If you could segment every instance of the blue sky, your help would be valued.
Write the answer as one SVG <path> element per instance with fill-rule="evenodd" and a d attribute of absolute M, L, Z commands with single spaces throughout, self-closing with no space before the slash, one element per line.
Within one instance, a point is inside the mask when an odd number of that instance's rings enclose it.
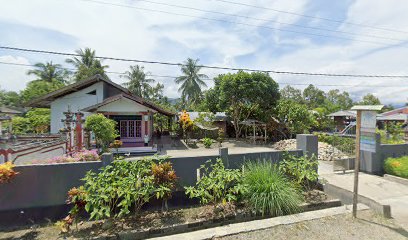
<path fill-rule="evenodd" d="M 80 0 L 65 1 L 45 0 L 16 0 L 3 2 L 0 11 L 0 45 L 56 51 L 71 52 L 79 48 L 90 47 L 96 50 L 97 55 L 159 61 L 182 62 L 188 57 L 199 58 L 201 64 L 274 70 L 334 73 L 400 75 L 408 75 L 408 15 L 408 2 L 403 0 L 374 1 L 366 0 L 269 0 L 238 0 L 242 3 L 280 10 L 281 12 L 230 4 L 214 0 L 182 0 L 176 1 L 154 0 L 148 1 L 112 0 L 111 3 L 207 18 L 218 19 L 234 23 L 221 22 L 154 12 L 127 7 L 121 7 Z M 356 100 L 366 93 L 373 93 L 385 103 L 402 104 L 408 101 L 408 79 L 382 79 L 305 77 L 289 75 L 271 75 L 275 80 L 283 83 L 312 84 L 338 84 L 355 85 L 359 87 L 319 87 L 324 90 L 335 88 L 349 91 Z M 0 64 L 0 88 L 17 91 L 22 89 L 32 78 L 26 75 L 27 68 Z M 0 50 L 0 62 L 31 64 L 38 62 L 53 61 L 71 67 L 63 62 L 65 57 Z M 145 64 L 145 69 L 156 75 L 169 75 L 176 76 L 180 73 L 178 67 Z M 229 14 L 248 16 L 248 19 L 155 4 L 150 1 L 173 4 Z M 179 94 L 172 78 L 157 78 L 158 81 L 165 84 L 165 95 L 176 98 Z M 104 62 L 110 66 L 109 71 L 122 72 L 128 69 L 130 63 L 109 61 Z M 348 24 L 349 22 L 384 28 L 394 29 L 405 32 L 388 31 Z M 213 77 L 224 71 L 203 69 L 203 73 Z M 111 79 L 120 84 L 124 80 L 117 75 L 111 74 Z M 392 85 L 397 86 L 392 88 L 371 87 L 375 85 Z M 323 28 L 333 31 L 318 30 L 303 27 Z M 276 22 L 305 26 L 299 27 L 276 23 Z M 335 19 L 339 22 L 326 21 L 321 18 Z M 332 37 L 313 36 L 308 34 L 327 35 Z M 300 16 L 300 14 L 316 17 L 310 18 Z M 298 15 L 282 12 L 296 12 Z M 381 38 L 370 37 L 366 35 L 374 35 Z M 332 32 L 340 31 L 349 33 Z"/>

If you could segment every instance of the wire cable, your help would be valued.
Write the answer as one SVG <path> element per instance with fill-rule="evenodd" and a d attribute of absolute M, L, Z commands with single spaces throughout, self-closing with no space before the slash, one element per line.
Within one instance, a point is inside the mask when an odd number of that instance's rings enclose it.
<path fill-rule="evenodd" d="M 356 35 L 374 38 L 390 40 L 399 41 L 405 41 L 407 40 L 394 38 L 368 34 L 359 34 L 351 32 L 330 29 L 317 27 L 307 26 L 291 23 L 287 23 L 273 20 L 269 19 L 252 17 L 250 16 L 246 16 L 235 14 L 230 14 L 222 12 L 216 11 L 206 10 L 198 8 L 166 3 L 158 2 L 147 0 L 138 0 L 138 2 L 144 2 L 158 5 L 167 6 L 178 8 L 191 10 L 208 13 L 221 15 L 225 16 L 241 18 L 248 19 L 265 22 L 273 22 L 279 24 L 290 26 L 298 27 L 301 28 L 317 30 L 345 34 L 354 36 Z M 102 1 L 90 0 L 80 0 L 80 1 L 101 3 L 100 2 Z M 103 2 L 107 4 L 111 4 L 113 3 L 109 3 Z"/>
<path fill-rule="evenodd" d="M 388 46 L 396 43 L 389 43 L 357 39 L 340 36 L 335 36 L 315 33 L 305 32 L 298 31 L 267 26 L 253 24 L 241 22 L 236 22 L 223 19 L 218 19 L 200 16 L 196 16 L 187 14 L 177 13 L 160 10 L 154 9 L 150 9 L 142 7 L 136 7 L 136 6 L 113 3 L 95 0 L 78 0 L 81 1 L 88 2 L 106 5 L 129 8 L 158 13 L 162 13 L 179 16 L 201 19 L 211 21 L 227 23 L 259 28 L 263 28 L 278 31 L 288 32 L 297 34 L 314 36 L 328 38 L 348 40 L 367 43 L 384 46 Z"/>
<path fill-rule="evenodd" d="M 370 87 L 379 88 L 398 88 L 401 86 L 393 85 L 359 85 L 353 84 L 355 85 L 349 84 L 312 84 L 316 86 L 331 87 L 365 87 L 372 88 Z M 0 60 L 0 64 L 7 65 L 21 66 L 28 67 L 36 67 L 35 65 L 31 64 L 14 63 L 6 62 L 1 62 Z M 278 84 L 289 85 L 307 86 L 311 84 L 312 83 L 299 83 L 283 82 L 277 81 Z M 146 74 L 146 76 L 156 77 L 163 78 L 170 78 L 174 79 L 179 78 L 176 76 L 166 75 Z M 122 75 L 126 74 L 125 72 L 107 71 L 105 71 L 106 73 Z M 60 67 L 56 67 L 56 68 L 61 69 L 63 69 L 71 71 L 76 71 L 76 69 Z M 210 78 L 205 78 L 201 80 L 208 81 L 214 81 L 214 79 Z"/>
<path fill-rule="evenodd" d="M 297 72 L 291 71 L 266 70 L 260 69 L 228 67 L 217 66 L 203 65 L 197 65 L 197 67 L 212 69 L 224 70 L 237 71 L 260 72 L 270 73 L 277 74 L 300 75 L 315 76 L 338 77 L 346 77 L 369 78 L 408 78 L 408 75 L 380 75 L 358 74 L 345 74 L 323 73 Z M 128 62 L 132 62 L 150 64 L 156 64 L 172 66 L 185 66 L 181 63 L 168 62 L 158 61 L 153 61 L 133 59 L 112 57 L 100 56 L 94 56 L 98 59 L 118 61 Z M 0 46 L 0 49 L 4 49 L 8 50 L 28 52 L 65 56 L 76 57 L 81 57 L 81 54 L 50 51 L 34 49 L 21 48 L 5 46 Z"/>
<path fill-rule="evenodd" d="M 381 27 L 377 27 L 359 23 L 347 22 L 344 21 L 327 18 L 314 16 L 293 12 L 285 11 L 277 9 L 266 7 L 255 5 L 248 4 L 239 2 L 235 2 L 226 0 L 212 0 L 215 1 L 222 2 L 224 3 L 243 6 L 260 9 L 272 11 L 287 14 L 298 16 L 306 18 L 315 19 L 332 22 L 344 24 L 357 26 L 374 29 L 379 30 L 392 32 L 396 32 L 408 34 L 408 32 L 399 30 Z"/>

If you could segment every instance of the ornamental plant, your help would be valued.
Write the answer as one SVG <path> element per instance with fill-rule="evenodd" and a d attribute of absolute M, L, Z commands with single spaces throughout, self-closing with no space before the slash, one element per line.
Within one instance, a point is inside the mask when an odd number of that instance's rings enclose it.
<path fill-rule="evenodd" d="M 16 166 L 10 162 L 6 162 L 2 164 L 0 164 L 0 184 L 4 183 L 8 183 L 19 173 L 13 170 L 13 168 Z"/>
<path fill-rule="evenodd" d="M 296 183 L 303 187 L 307 190 L 310 190 L 313 183 L 317 182 L 318 178 L 318 173 L 317 171 L 318 167 L 318 163 L 317 159 L 314 155 L 311 157 L 303 156 L 299 157 L 291 154 L 284 154 L 283 160 L 279 164 L 279 170 L 291 179 Z"/>
<path fill-rule="evenodd" d="M 86 191 L 85 191 L 83 186 L 82 186 L 78 188 L 73 188 L 68 191 L 68 198 L 66 202 L 68 204 L 73 205 L 73 206 L 68 215 L 61 221 L 57 222 L 56 226 L 60 227 L 61 231 L 63 232 L 67 232 L 69 231 L 71 226 L 75 223 L 77 228 L 77 219 L 80 212 L 83 211 L 86 204 L 85 197 L 86 199 Z"/>
<path fill-rule="evenodd" d="M 111 148 L 115 148 L 116 149 L 116 153 L 118 154 L 118 150 L 123 144 L 123 142 L 119 140 L 114 140 L 110 145 Z"/>
<path fill-rule="evenodd" d="M 242 183 L 242 175 L 239 169 L 225 169 L 224 165 L 221 159 L 217 158 L 214 164 L 210 159 L 200 167 L 201 177 L 197 182 L 195 186 L 185 187 L 186 193 L 190 198 L 198 198 L 201 204 L 213 204 L 231 202 L 237 201 L 242 193 L 246 190 L 245 189 Z"/>
<path fill-rule="evenodd" d="M 162 211 L 164 206 L 167 211 L 168 207 L 167 202 L 172 196 L 172 191 L 175 189 L 176 185 L 177 179 L 178 178 L 170 162 L 167 162 L 163 163 L 154 163 L 151 168 L 151 171 L 154 177 L 153 181 L 156 188 L 156 197 L 157 199 L 161 199 L 163 200 L 162 209 Z"/>
<path fill-rule="evenodd" d="M 109 145 L 118 135 L 118 133 L 116 127 L 116 122 L 113 120 L 107 118 L 102 114 L 94 114 L 89 116 L 88 116 L 85 121 L 85 129 L 92 131 L 95 135 L 97 145 L 101 147 L 102 149 L 102 153 L 106 151 Z"/>
<path fill-rule="evenodd" d="M 182 129 L 183 137 L 183 138 L 187 144 L 188 138 L 188 132 L 192 129 L 193 125 L 193 121 L 190 118 L 189 113 L 188 113 L 184 110 L 180 115 L 180 124 Z"/>
<path fill-rule="evenodd" d="M 303 197 L 296 184 L 295 184 L 284 176 L 284 174 L 279 171 L 278 167 L 270 162 L 247 162 L 244 166 L 243 182 L 246 188 L 246 190 L 243 197 L 254 211 L 263 215 L 278 216 L 300 212 L 300 205 L 303 201 Z"/>
<path fill-rule="evenodd" d="M 210 148 L 213 142 L 211 138 L 204 138 L 201 140 L 205 147 L 206 148 Z"/>
<path fill-rule="evenodd" d="M 84 200 L 85 204 L 84 210 L 90 214 L 90 219 L 100 219 L 112 217 L 122 217 L 131 213 L 132 209 L 135 215 L 138 215 L 142 206 L 154 197 L 166 200 L 171 196 L 171 190 L 174 188 L 176 179 L 175 173 L 170 163 L 166 163 L 166 158 L 156 156 L 154 157 L 141 159 L 136 161 L 116 161 L 102 169 L 98 174 L 89 170 L 84 179 L 85 183 L 82 189 L 86 192 Z"/>

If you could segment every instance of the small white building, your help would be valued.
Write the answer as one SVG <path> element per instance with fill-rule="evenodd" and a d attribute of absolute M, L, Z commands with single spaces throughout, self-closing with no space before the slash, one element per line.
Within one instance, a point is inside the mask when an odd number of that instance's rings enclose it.
<path fill-rule="evenodd" d="M 132 95 L 127 89 L 99 75 L 96 75 L 88 79 L 72 84 L 50 93 L 32 101 L 28 105 L 31 107 L 42 107 L 51 109 L 51 133 L 58 133 L 60 129 L 65 127 L 62 121 L 65 118 L 64 113 L 69 109 L 74 112 L 80 112 L 84 113 L 85 117 L 95 113 L 102 113 L 107 117 L 116 121 L 119 134 L 120 134 L 120 140 L 124 142 L 124 146 L 138 146 L 143 144 L 145 136 L 151 139 L 153 132 L 153 113 L 159 113 L 172 118 L 175 114 L 164 109 L 151 102 L 140 97 Z"/>

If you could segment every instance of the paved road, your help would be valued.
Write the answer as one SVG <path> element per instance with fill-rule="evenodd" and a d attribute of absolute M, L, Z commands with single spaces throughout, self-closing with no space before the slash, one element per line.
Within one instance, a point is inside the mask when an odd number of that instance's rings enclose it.
<path fill-rule="evenodd" d="M 374 200 L 382 204 L 389 205 L 391 206 L 391 211 L 392 217 L 396 219 L 397 223 L 408 230 L 408 186 L 385 179 L 383 177 L 362 173 L 359 174 L 359 194 Z M 331 169 L 331 165 L 326 162 L 321 162 L 319 168 L 319 175 L 330 183 L 338 187 L 352 191 L 353 191 L 353 187 L 354 173 L 351 171 L 344 174 L 342 173 L 333 173 Z"/>

